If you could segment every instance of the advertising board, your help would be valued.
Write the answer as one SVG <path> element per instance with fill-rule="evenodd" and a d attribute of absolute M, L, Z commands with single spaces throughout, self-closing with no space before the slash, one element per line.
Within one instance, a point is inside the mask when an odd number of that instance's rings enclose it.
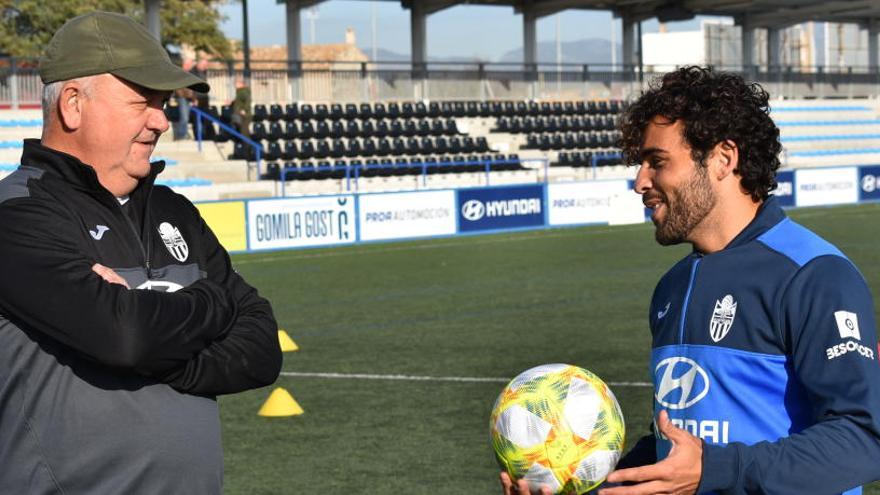
<path fill-rule="evenodd" d="M 340 196 L 323 196 L 268 200 L 253 200 L 248 202 L 248 225 L 249 245 L 251 250 L 259 250 L 304 247 L 352 243 L 356 241 L 355 198 L 351 194 Z"/>
<path fill-rule="evenodd" d="M 781 171 L 777 173 L 777 187 L 771 191 L 771 194 L 776 197 L 780 205 L 784 207 L 791 207 L 795 205 L 794 171 L 789 170 L 785 171 Z"/>
<path fill-rule="evenodd" d="M 859 180 L 860 190 L 860 197 L 862 201 L 873 200 L 880 200 L 880 166 L 875 165 L 873 166 L 865 166 L 860 168 L 860 176 Z"/>
<path fill-rule="evenodd" d="M 247 237 L 245 217 L 245 201 L 225 201 L 223 202 L 216 202 L 196 203 L 195 205 L 203 218 L 218 239 L 222 246 L 229 252 L 247 251 Z"/>
<path fill-rule="evenodd" d="M 554 226 L 599 223 L 609 223 L 611 216 L 611 208 L 612 198 L 620 194 L 630 194 L 637 197 L 628 187 L 628 180 L 616 180 L 549 184 L 547 200 L 549 224 Z"/>
<path fill-rule="evenodd" d="M 827 205 L 854 203 L 859 200 L 858 168 L 854 167 L 839 167 L 837 168 L 799 169 L 795 172 L 795 200 L 797 206 L 804 206 Z"/>
<path fill-rule="evenodd" d="M 446 235 L 452 235 L 456 233 L 455 191 L 451 190 L 440 191 L 379 194 L 364 194 L 359 197 L 358 211 L 361 241 L 408 238 Z"/>
<path fill-rule="evenodd" d="M 472 232 L 543 226 L 544 220 L 543 185 L 528 185 L 507 187 L 462 189 L 458 194 L 458 208 L 459 232 Z"/>

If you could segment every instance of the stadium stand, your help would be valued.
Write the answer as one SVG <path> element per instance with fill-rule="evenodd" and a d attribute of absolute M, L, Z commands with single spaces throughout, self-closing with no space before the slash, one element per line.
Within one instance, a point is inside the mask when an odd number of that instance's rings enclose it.
<path fill-rule="evenodd" d="M 153 156 L 166 159 L 165 183 L 185 191 L 197 200 L 279 195 L 281 176 L 287 179 L 287 194 L 337 193 L 348 190 L 379 191 L 525 182 L 632 177 L 635 169 L 623 165 L 616 145 L 618 116 L 624 106 L 624 101 L 404 101 L 368 103 L 317 103 L 255 105 L 251 136 L 263 146 L 262 181 L 256 181 L 254 149 L 236 140 L 219 127 L 204 121 L 204 139 L 200 147 L 194 140 L 172 141 L 168 132 L 161 140 Z M 880 163 L 880 104 L 873 100 L 775 100 L 770 114 L 780 127 L 784 168 Z M 39 111 L 23 110 L 0 115 L 0 177 L 14 171 L 21 152 L 21 138 L 39 136 L 41 122 Z M 213 107 L 210 113 L 222 121 L 229 121 L 230 107 Z"/>
<path fill-rule="evenodd" d="M 406 101 L 395 102 L 265 105 L 254 105 L 251 138 L 261 143 L 265 165 L 261 178 L 271 180 L 311 181 L 449 174 L 467 174 L 486 173 L 487 167 L 494 175 L 528 171 L 534 181 L 546 161 L 553 167 L 607 166 L 617 163 L 615 145 L 617 116 L 624 103 L 619 101 L 577 101 L 555 102 L 516 101 L 473 101 L 435 102 Z M 209 127 L 206 134 L 220 144 L 232 140 L 230 158 L 254 161 L 254 149 Z M 212 108 L 211 113 L 228 123 L 230 112 L 228 107 Z"/>

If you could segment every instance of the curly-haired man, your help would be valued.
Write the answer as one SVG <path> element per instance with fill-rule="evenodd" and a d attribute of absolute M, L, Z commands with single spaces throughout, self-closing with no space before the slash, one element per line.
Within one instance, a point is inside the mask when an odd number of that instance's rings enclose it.
<path fill-rule="evenodd" d="M 691 243 L 694 249 L 659 281 L 652 298 L 649 317 L 653 340 L 650 372 L 654 378 L 655 436 L 643 438 L 608 480 L 636 484 L 602 490 L 605 495 L 712 492 L 733 493 L 861 493 L 860 485 L 880 478 L 880 370 L 875 353 L 877 339 L 871 293 L 859 271 L 836 247 L 787 218 L 772 194 L 779 162 L 779 132 L 769 116 L 768 95 L 758 84 L 746 84 L 740 76 L 689 66 L 666 75 L 627 110 L 622 120 L 622 149 L 631 162 L 640 164 L 634 188 L 651 212 L 659 244 Z"/>
<path fill-rule="evenodd" d="M 659 244 L 690 243 L 695 249 L 661 278 L 651 301 L 649 319 L 653 338 L 650 371 L 654 379 L 654 434 L 641 439 L 611 474 L 600 495 L 723 493 L 820 494 L 861 493 L 860 485 L 880 478 L 880 370 L 876 355 L 876 326 L 871 294 L 859 271 L 838 249 L 805 228 L 788 219 L 772 195 L 780 150 L 779 132 L 768 114 L 768 94 L 756 84 L 747 84 L 738 76 L 696 67 L 686 67 L 666 75 L 628 108 L 622 120 L 622 147 L 629 160 L 640 165 L 634 188 L 651 212 Z M 505 472 L 500 475 L 506 494 L 530 492 L 524 479 L 514 485 Z"/>

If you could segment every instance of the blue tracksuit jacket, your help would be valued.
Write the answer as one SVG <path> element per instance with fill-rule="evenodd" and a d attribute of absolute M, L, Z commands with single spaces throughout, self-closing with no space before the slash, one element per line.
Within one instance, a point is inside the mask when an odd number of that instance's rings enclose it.
<path fill-rule="evenodd" d="M 870 291 L 857 269 L 837 248 L 788 218 L 772 196 L 762 207 L 755 219 L 722 251 L 707 255 L 694 252 L 679 262 L 661 279 L 651 300 L 650 319 L 653 340 L 650 370 L 654 378 L 654 413 L 666 408 L 674 424 L 704 439 L 703 472 L 699 492 L 798 494 L 861 493 L 861 485 L 880 478 L 880 367 L 877 356 L 876 324 Z M 671 442 L 659 436 L 651 443 L 656 451 L 657 460 L 667 456 Z"/>

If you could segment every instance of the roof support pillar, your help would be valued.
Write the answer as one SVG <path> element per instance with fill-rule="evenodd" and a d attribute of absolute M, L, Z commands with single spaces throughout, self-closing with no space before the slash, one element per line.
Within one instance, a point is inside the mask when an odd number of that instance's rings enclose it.
<path fill-rule="evenodd" d="M 160 4 L 162 0 L 143 0 L 145 15 L 145 25 L 148 31 L 157 39 L 161 41 Z"/>
<path fill-rule="evenodd" d="M 428 13 L 424 7 L 424 3 L 417 0 L 412 2 L 410 7 L 411 21 L 411 59 L 414 70 L 423 70 L 427 59 L 426 34 L 426 22 Z"/>
<path fill-rule="evenodd" d="M 874 19 L 868 23 L 868 64 L 869 68 L 872 72 L 880 69 L 880 40 L 878 40 L 878 34 L 880 34 L 880 19 Z"/>
<path fill-rule="evenodd" d="M 768 70 L 780 70 L 781 56 L 781 28 L 777 27 L 768 27 L 767 50 Z"/>
<path fill-rule="evenodd" d="M 301 13 L 303 5 L 297 0 L 287 0 L 286 5 L 286 31 L 288 72 L 289 101 L 299 101 L 302 97 L 301 90 L 302 52 L 301 48 L 302 44 Z"/>
<path fill-rule="evenodd" d="M 755 65 L 754 54 L 755 30 L 753 27 L 746 25 L 742 25 L 741 28 L 742 34 L 741 39 L 742 43 L 741 47 L 742 59 L 742 65 L 744 69 L 748 70 L 749 67 Z"/>
<path fill-rule="evenodd" d="M 625 15 L 621 16 L 622 22 L 622 60 L 625 71 L 631 71 L 636 62 L 636 46 L 635 42 L 636 26 L 636 22 L 632 17 Z"/>
<path fill-rule="evenodd" d="M 533 68 L 537 62 L 537 33 L 536 28 L 538 16 L 536 14 L 536 10 L 532 2 L 529 2 L 524 5 L 522 10 L 523 14 L 523 31 L 524 63 L 527 71 Z"/>
<path fill-rule="evenodd" d="M 301 19 L 301 13 L 302 7 L 298 0 L 287 0 L 286 5 L 286 29 L 287 57 L 289 62 L 300 61 L 302 58 L 301 44 L 302 46 Z"/>

